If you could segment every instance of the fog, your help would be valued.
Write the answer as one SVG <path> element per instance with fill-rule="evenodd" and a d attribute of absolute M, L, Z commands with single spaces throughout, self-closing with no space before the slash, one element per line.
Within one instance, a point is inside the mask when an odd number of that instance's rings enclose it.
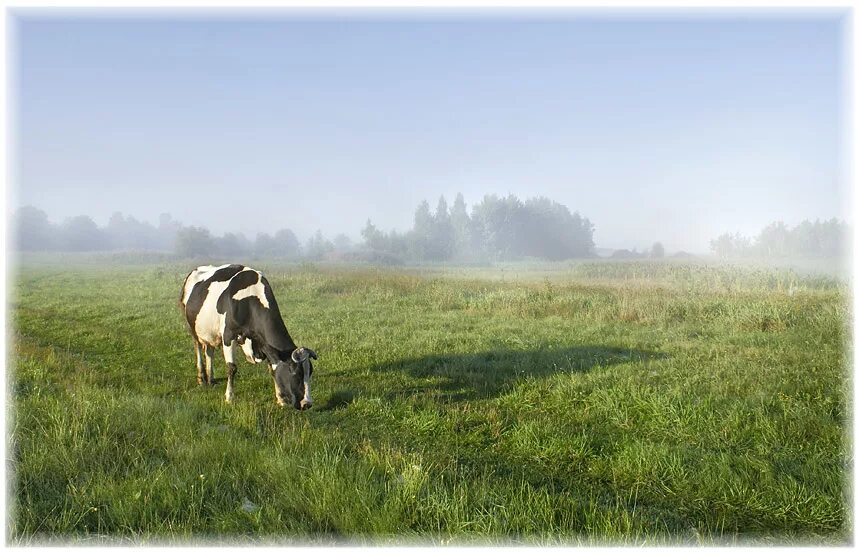
<path fill-rule="evenodd" d="M 752 16 L 708 15 L 612 16 L 572 11 L 458 15 L 425 12 L 278 13 L 205 16 L 118 17 L 116 12 L 73 18 L 68 12 L 18 11 L 12 18 L 11 182 L 7 212 L 20 227 L 30 249 L 192 248 L 207 240 L 222 254 L 251 250 L 289 255 L 364 248 L 406 259 L 570 257 L 622 249 L 651 255 L 657 241 L 665 254 L 773 251 L 771 243 L 808 250 L 806 235 L 814 235 L 821 250 L 842 242 L 849 222 L 845 108 L 844 17 L 836 12 L 758 11 Z M 448 223 L 456 203 L 461 224 Z"/>

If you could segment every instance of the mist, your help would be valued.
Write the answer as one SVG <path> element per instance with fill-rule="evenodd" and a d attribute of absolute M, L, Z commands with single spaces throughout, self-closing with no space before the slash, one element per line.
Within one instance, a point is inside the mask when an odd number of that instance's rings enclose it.
<path fill-rule="evenodd" d="M 324 256 L 333 252 L 373 251 L 400 261 L 527 258 L 578 258 L 622 251 L 648 256 L 657 242 L 664 253 L 721 254 L 711 244 L 725 234 L 745 236 L 749 252 L 766 226 L 781 221 L 786 229 L 826 223 L 826 244 L 839 242 L 852 216 L 847 207 L 843 53 L 845 37 L 842 16 L 832 11 L 791 18 L 784 12 L 765 12 L 741 19 L 676 13 L 641 19 L 569 11 L 560 16 L 534 12 L 522 17 L 440 15 L 434 12 L 313 18 L 286 11 L 260 19 L 250 12 L 234 17 L 126 17 L 114 11 L 90 18 L 21 10 L 14 17 L 12 187 L 7 208 L 19 230 L 20 248 L 63 250 L 153 249 L 193 254 L 205 251 L 227 255 L 251 251 L 283 256 Z M 437 206 L 440 197 L 451 209 L 460 195 L 470 221 L 477 211 L 481 230 L 450 230 Z M 506 237 L 490 237 L 505 225 L 491 222 L 493 208 L 522 227 Z"/>

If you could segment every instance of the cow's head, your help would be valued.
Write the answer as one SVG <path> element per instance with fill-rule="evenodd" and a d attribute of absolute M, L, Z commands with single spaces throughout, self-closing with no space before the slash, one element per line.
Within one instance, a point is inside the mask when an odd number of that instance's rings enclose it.
<path fill-rule="evenodd" d="M 288 359 L 272 366 L 277 402 L 282 406 L 289 404 L 300 410 L 305 410 L 312 407 L 312 401 L 310 389 L 310 383 L 313 370 L 311 359 L 318 359 L 315 352 L 307 348 L 302 347 L 294 350 Z"/>

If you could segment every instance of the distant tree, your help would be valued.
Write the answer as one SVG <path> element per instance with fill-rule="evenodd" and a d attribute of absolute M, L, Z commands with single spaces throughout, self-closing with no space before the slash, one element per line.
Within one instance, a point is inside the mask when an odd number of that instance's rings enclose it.
<path fill-rule="evenodd" d="M 114 249 L 153 250 L 160 249 L 159 231 L 151 224 L 137 220 L 131 216 L 125 217 L 119 212 L 114 212 L 104 230 L 109 248 Z"/>
<path fill-rule="evenodd" d="M 594 225 L 588 218 L 581 216 L 576 210 L 570 218 L 571 222 L 568 226 L 570 234 L 572 232 L 572 250 L 571 252 L 573 257 L 588 257 L 595 256 L 595 243 L 593 239 Z"/>
<path fill-rule="evenodd" d="M 749 239 L 739 234 L 724 233 L 711 241 L 710 246 L 711 250 L 718 256 L 724 258 L 743 256 L 748 255 L 749 251 L 751 247 Z"/>
<path fill-rule="evenodd" d="M 108 245 L 105 234 L 90 217 L 83 215 L 68 218 L 61 227 L 61 241 L 62 249 L 69 251 L 97 251 L 106 249 Z"/>
<path fill-rule="evenodd" d="M 777 221 L 765 227 L 756 238 L 754 247 L 757 253 L 766 257 L 782 257 L 789 254 L 790 241 L 791 239 L 790 232 L 786 225 L 781 221 Z"/>
<path fill-rule="evenodd" d="M 473 258 L 478 255 L 480 247 L 479 240 L 475 234 L 472 221 L 467 211 L 467 208 L 462 194 L 458 192 L 450 211 L 450 219 L 453 230 L 453 256 L 462 259 L 469 258 Z"/>
<path fill-rule="evenodd" d="M 543 197 L 526 200 L 522 215 L 524 219 L 523 226 L 527 229 L 522 244 L 520 254 L 554 260 L 592 256 L 594 252 L 593 233 L 593 225 L 577 212 L 571 214 L 566 206 Z"/>
<path fill-rule="evenodd" d="M 429 236 L 433 225 L 433 217 L 428 202 L 424 200 L 419 203 L 419 204 L 415 211 L 414 218 L 413 230 L 418 233 Z"/>
<path fill-rule="evenodd" d="M 828 258 L 834 258 L 847 254 L 847 245 L 849 242 L 849 228 L 845 223 L 833 218 L 821 224 L 819 244 L 820 250 L 820 256 Z"/>
<path fill-rule="evenodd" d="M 791 252 L 793 256 L 804 257 L 816 257 L 820 249 L 819 237 L 816 226 L 807 220 L 803 220 L 791 233 Z"/>
<path fill-rule="evenodd" d="M 659 258 L 663 258 L 665 255 L 665 251 L 663 245 L 659 242 L 655 242 L 652 247 L 650 253 L 650 257 L 658 259 Z"/>
<path fill-rule="evenodd" d="M 159 215 L 159 223 L 157 229 L 157 248 L 166 251 L 176 251 L 176 241 L 178 233 L 182 226 L 178 221 L 173 220 L 169 213 L 163 213 Z"/>
<path fill-rule="evenodd" d="M 13 214 L 11 226 L 14 230 L 15 245 L 17 249 L 24 251 L 42 251 L 55 249 L 58 245 L 57 229 L 50 223 L 45 212 L 32 206 L 25 206 L 20 208 Z"/>
<path fill-rule="evenodd" d="M 532 198 L 523 203 L 514 194 L 503 198 L 488 194 L 473 208 L 471 217 L 475 235 L 480 236 L 481 248 L 490 259 L 502 259 L 511 260 L 524 257 L 535 257 L 556 260 L 594 256 L 593 224 L 577 212 L 571 214 L 567 207 L 543 197 Z"/>
<path fill-rule="evenodd" d="M 385 236 L 368 218 L 366 225 L 361 231 L 361 235 L 364 240 L 365 246 L 373 250 L 380 251 L 384 251 L 387 249 Z"/>
<path fill-rule="evenodd" d="M 177 232 L 176 241 L 176 254 L 183 257 L 209 256 L 215 253 L 216 249 L 216 244 L 208 229 L 191 226 L 182 228 Z"/>
<path fill-rule="evenodd" d="M 215 239 L 215 251 L 220 255 L 227 257 L 243 257 L 253 252 L 253 244 L 244 234 L 238 233 L 226 233 L 220 238 Z"/>
<path fill-rule="evenodd" d="M 347 235 L 340 233 L 335 236 L 332 241 L 334 246 L 337 251 L 344 252 L 349 251 L 353 248 L 353 244 L 351 239 Z"/>
<path fill-rule="evenodd" d="M 520 238 L 524 233 L 521 228 L 523 220 L 521 213 L 523 206 L 516 196 L 510 195 L 505 198 L 500 198 L 494 194 L 484 196 L 483 200 L 472 208 L 472 219 L 481 238 L 482 248 L 491 260 L 507 260 L 516 258 L 519 253 Z"/>
<path fill-rule="evenodd" d="M 411 232 L 403 234 L 397 232 L 393 229 L 390 233 L 385 235 L 386 249 L 383 250 L 390 253 L 397 258 L 406 258 L 410 249 L 410 242 Z"/>
<path fill-rule="evenodd" d="M 112 214 L 105 229 L 105 230 L 108 235 L 108 240 L 112 248 L 124 248 L 127 240 L 126 235 L 126 223 L 125 218 L 122 213 L 117 211 Z"/>
<path fill-rule="evenodd" d="M 435 213 L 432 220 L 432 225 L 430 245 L 428 260 L 439 261 L 449 260 L 453 255 L 455 244 L 454 228 L 452 224 L 451 216 L 445 198 L 441 196 L 438 202 Z"/>
<path fill-rule="evenodd" d="M 330 240 L 326 239 L 320 230 L 317 230 L 316 232 L 308 241 L 305 249 L 307 257 L 313 259 L 321 259 L 334 250 L 334 246 Z"/>
<path fill-rule="evenodd" d="M 849 229 L 846 223 L 833 218 L 825 222 L 804 220 L 791 229 L 782 220 L 767 225 L 752 241 L 738 234 L 723 234 L 711 241 L 711 249 L 719 256 L 726 257 L 749 256 L 753 255 L 768 258 L 833 258 L 845 254 L 848 241 Z"/>
<path fill-rule="evenodd" d="M 277 244 L 273 237 L 266 233 L 258 233 L 255 239 L 254 246 L 254 254 L 257 256 L 274 256 L 277 249 Z"/>
<path fill-rule="evenodd" d="M 256 256 L 278 258 L 296 258 L 300 256 L 302 252 L 301 245 L 293 231 L 288 229 L 280 229 L 273 237 L 266 233 L 259 233 L 256 238 L 253 249 Z"/>
<path fill-rule="evenodd" d="M 433 217 L 428 203 L 425 199 L 418 206 L 415 212 L 413 228 L 408 237 L 410 257 L 419 260 L 426 260 L 431 256 L 431 252 L 433 235 Z"/>
<path fill-rule="evenodd" d="M 274 234 L 274 241 L 276 242 L 278 255 L 285 258 L 296 258 L 300 256 L 302 252 L 301 244 L 292 230 L 288 229 L 282 229 Z"/>
<path fill-rule="evenodd" d="M 724 258 L 729 257 L 733 252 L 733 241 L 731 233 L 723 233 L 714 239 L 710 240 L 710 250 L 719 257 Z"/>

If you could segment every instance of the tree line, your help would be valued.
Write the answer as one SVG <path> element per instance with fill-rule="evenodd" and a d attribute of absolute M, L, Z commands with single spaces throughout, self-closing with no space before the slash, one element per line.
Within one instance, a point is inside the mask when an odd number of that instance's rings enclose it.
<path fill-rule="evenodd" d="M 324 237 L 319 231 L 302 245 L 291 229 L 281 229 L 273 234 L 259 233 L 253 241 L 240 233 L 226 233 L 219 237 L 215 236 L 206 228 L 182 225 L 168 214 L 159 215 L 158 226 L 115 212 L 104 227 L 99 227 L 89 216 L 83 215 L 68 218 L 61 225 L 50 222 L 45 212 L 32 206 L 26 206 L 17 210 L 12 217 L 12 227 L 15 233 L 15 248 L 21 251 L 54 251 L 85 252 L 127 250 L 171 252 L 183 257 L 202 256 L 228 256 L 251 255 L 263 257 L 294 258 L 320 258 L 339 247 L 343 250 L 353 247 L 351 241 L 346 235 L 338 235 L 333 242 Z"/>
<path fill-rule="evenodd" d="M 32 206 L 21 207 L 12 215 L 13 245 L 19 251 L 105 251 L 128 250 L 167 252 L 182 257 L 230 257 L 247 256 L 292 259 L 334 259 L 399 265 L 404 262 L 473 261 L 505 261 L 529 258 L 556 260 L 594 256 L 593 225 L 588 219 L 545 197 L 530 198 L 524 201 L 513 195 L 503 196 L 487 195 L 469 210 L 461 193 L 457 194 L 451 207 L 442 195 L 433 211 L 424 199 L 415 210 L 412 228 L 404 232 L 380 230 L 369 218 L 361 232 L 362 242 L 355 243 L 343 233 L 329 239 L 319 230 L 302 243 L 291 229 L 284 228 L 272 233 L 258 233 L 253 241 L 241 233 L 228 232 L 216 237 L 206 228 L 182 225 L 168 214 L 159 215 L 157 226 L 116 211 L 102 228 L 86 215 L 73 216 L 58 224 L 52 223 L 45 212 Z M 849 242 L 850 230 L 845 222 L 834 218 L 824 221 L 803 221 L 792 228 L 780 221 L 767 226 L 751 239 L 738 233 L 725 233 L 710 241 L 711 252 L 722 258 L 754 257 L 767 258 L 832 258 L 842 256 Z M 611 257 L 620 259 L 660 258 L 665 255 L 664 247 L 657 241 L 649 251 L 615 250 Z M 673 256 L 689 256 L 681 252 Z"/>
<path fill-rule="evenodd" d="M 440 197 L 434 211 L 424 199 L 415 210 L 413 228 L 403 233 L 393 230 L 386 232 L 378 229 L 369 218 L 361 233 L 366 249 L 412 261 L 485 261 L 516 260 L 530 257 L 551 260 L 594 256 L 593 224 L 577 212 L 571 213 L 566 206 L 544 197 L 531 198 L 524 201 L 512 194 L 505 197 L 487 195 L 469 211 L 460 192 L 449 209 L 445 196 Z"/>
<path fill-rule="evenodd" d="M 72 217 L 59 224 L 52 223 L 45 212 L 31 206 L 21 207 L 12 217 L 17 249 L 23 251 L 84 251 L 145 250 L 171 252 L 183 257 L 198 256 L 233 256 L 252 255 L 261 257 L 360 260 L 388 264 L 397 264 L 407 261 L 515 260 L 529 257 L 553 260 L 594 256 L 593 224 L 577 212 L 571 213 L 566 206 L 543 197 L 521 200 L 513 195 L 502 197 L 487 195 L 469 211 L 462 196 L 458 193 L 450 209 L 443 195 L 432 212 L 427 201 L 422 201 L 415 210 L 413 227 L 405 232 L 379 230 L 369 219 L 361 232 L 363 242 L 355 245 L 347 235 L 339 234 L 331 240 L 318 231 L 302 244 L 291 229 L 280 229 L 273 234 L 259 233 L 253 241 L 240 233 L 226 233 L 218 237 L 205 228 L 183 225 L 167 214 L 160 215 L 157 226 L 116 212 L 102 228 L 86 215 Z"/>
<path fill-rule="evenodd" d="M 711 251 L 718 256 L 724 258 L 750 257 L 773 258 L 833 258 L 845 255 L 849 241 L 849 226 L 844 222 L 833 218 L 822 222 L 818 219 L 813 222 L 806 220 L 791 228 L 781 221 L 774 222 L 763 228 L 757 236 L 750 238 L 737 233 L 725 233 L 710 241 Z"/>

